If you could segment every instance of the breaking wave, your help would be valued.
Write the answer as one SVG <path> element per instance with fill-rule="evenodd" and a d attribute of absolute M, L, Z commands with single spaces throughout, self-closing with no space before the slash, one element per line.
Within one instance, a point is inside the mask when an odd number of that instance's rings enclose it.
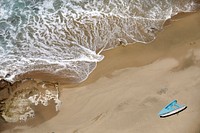
<path fill-rule="evenodd" d="M 0 76 L 12 81 L 16 80 L 16 76 L 31 71 L 42 71 L 69 78 L 76 82 L 80 82 L 86 79 L 89 74 L 95 67 L 97 62 L 101 61 L 103 58 L 101 51 L 113 48 L 121 44 L 125 44 L 137 42 L 141 42 L 146 43 L 152 41 L 155 37 L 156 32 L 162 28 L 164 22 L 172 16 L 180 12 L 189 12 L 195 10 L 196 6 L 195 2 L 188 0 L 142 0 L 144 1 L 136 0 L 102 0 L 98 1 L 94 0 L 37 0 L 2 0 L 0 4 Z"/>

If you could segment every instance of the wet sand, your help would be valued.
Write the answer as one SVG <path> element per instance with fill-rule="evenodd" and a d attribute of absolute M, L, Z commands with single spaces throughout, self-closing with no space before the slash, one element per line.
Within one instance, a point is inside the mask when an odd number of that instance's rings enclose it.
<path fill-rule="evenodd" d="M 0 128 L 3 133 L 60 133 L 147 133 L 196 133 L 200 132 L 200 81 L 200 12 L 184 16 L 173 18 L 173 22 L 169 22 L 165 27 L 158 35 L 156 40 L 149 44 L 142 44 L 138 43 L 131 45 L 125 47 L 121 46 L 115 49 L 103 52 L 105 59 L 99 63 L 97 67 L 87 80 L 80 84 L 71 86 L 67 85 L 62 85 L 61 96 L 62 106 L 59 112 L 54 112 L 52 106 L 46 107 L 37 107 L 36 118 L 29 119 L 27 123 L 9 124 L 1 124 Z M 176 98 L 180 104 L 186 104 L 188 108 L 179 114 L 164 118 L 159 118 L 158 113 L 165 105 Z"/>

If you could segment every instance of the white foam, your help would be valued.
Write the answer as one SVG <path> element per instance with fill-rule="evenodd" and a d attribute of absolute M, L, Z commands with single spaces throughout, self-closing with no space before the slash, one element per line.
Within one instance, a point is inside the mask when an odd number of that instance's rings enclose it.
<path fill-rule="evenodd" d="M 44 0 L 43 3 L 43 7 L 47 9 L 54 9 L 53 2 L 53 1 L 48 0 Z"/>
<path fill-rule="evenodd" d="M 26 121 L 29 118 L 31 118 L 35 116 L 35 113 L 31 106 L 33 104 L 36 106 L 40 104 L 41 104 L 44 106 L 48 106 L 50 100 L 53 100 L 55 103 L 55 110 L 57 111 L 59 110 L 61 105 L 61 101 L 59 99 L 59 92 L 58 87 L 57 85 L 53 86 L 53 88 L 49 89 L 51 88 L 46 87 L 46 84 L 42 84 L 44 85 L 41 85 L 42 89 L 43 90 L 39 91 L 41 89 L 35 88 L 36 90 L 31 89 L 31 86 L 30 88 L 26 88 L 25 90 L 18 88 L 20 90 L 14 94 L 16 96 L 7 101 L 5 107 L 5 108 L 2 113 L 2 117 L 8 122 Z M 34 92 L 35 94 L 33 95 L 29 92 Z M 23 82 L 25 82 L 24 80 Z M 44 93 L 43 91 L 44 89 Z"/>
<path fill-rule="evenodd" d="M 28 98 L 31 102 L 32 103 L 35 105 L 41 104 L 45 106 L 49 105 L 48 104 L 48 101 L 53 99 L 56 104 L 56 111 L 58 111 L 61 105 L 61 102 L 58 97 L 58 93 L 59 93 L 57 89 L 57 91 L 53 91 L 45 90 L 45 94 L 41 95 L 43 94 L 38 95 L 40 94 L 36 94 L 32 96 L 31 96 Z"/>
<path fill-rule="evenodd" d="M 135 42 L 140 42 L 145 43 L 150 42 L 156 38 L 156 32 L 162 29 L 162 27 L 165 21 L 178 12 L 187 11 L 192 11 L 196 5 L 193 1 L 187 0 L 174 1 L 168 0 L 151 0 L 153 1 L 146 0 L 142 1 L 138 0 L 129 2 L 120 0 L 110 1 L 88 1 L 76 0 L 62 1 L 61 8 L 54 10 L 54 0 L 46 0 L 35 3 L 35 1 L 30 1 L 27 10 L 18 8 L 16 11 L 11 11 L 16 1 L 10 0 L 6 11 L 4 6 L 0 4 L 0 19 L 6 19 L 17 12 L 22 16 L 18 26 L 16 27 L 10 25 L 10 27 L 1 33 L 5 33 L 4 40 L 0 42 L 0 56 L 2 59 L 0 62 L 0 76 L 4 76 L 9 73 L 11 76 L 6 79 L 11 80 L 15 80 L 15 76 L 29 71 L 40 70 L 65 75 L 72 77 L 76 77 L 77 81 L 83 81 L 95 67 L 94 63 L 101 61 L 103 57 L 100 52 L 116 47 L 120 43 L 119 39 L 128 44 Z M 72 75 L 64 73 L 65 69 L 70 70 Z M 22 19 L 24 17 L 27 19 Z"/>

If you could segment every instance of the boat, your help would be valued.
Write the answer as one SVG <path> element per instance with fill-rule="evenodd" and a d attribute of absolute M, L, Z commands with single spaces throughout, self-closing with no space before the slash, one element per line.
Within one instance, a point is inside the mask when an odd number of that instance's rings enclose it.
<path fill-rule="evenodd" d="M 186 109 L 188 107 L 185 105 L 179 105 L 177 102 L 177 100 L 174 100 L 171 102 L 162 109 L 158 114 L 160 117 L 167 117 L 178 113 Z"/>

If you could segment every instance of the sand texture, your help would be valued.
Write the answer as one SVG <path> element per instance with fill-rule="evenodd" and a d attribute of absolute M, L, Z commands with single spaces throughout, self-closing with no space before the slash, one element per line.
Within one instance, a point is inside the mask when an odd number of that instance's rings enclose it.
<path fill-rule="evenodd" d="M 179 18 L 173 18 L 169 24 L 160 32 L 155 40 L 149 44 L 142 44 L 138 43 L 131 45 L 125 47 L 121 46 L 115 49 L 104 52 L 105 58 L 97 67 L 85 82 L 74 86 L 62 85 L 61 95 L 62 105 L 59 112 L 55 112 L 53 106 L 45 107 L 37 107 L 36 117 L 27 121 L 27 123 L 11 124 L 1 124 L 0 127 L 2 133 L 87 133 L 200 133 L 200 44 L 200 13 L 198 12 Z M 180 103 L 187 105 L 187 109 L 180 113 L 166 118 L 159 118 L 158 113 L 165 105 L 175 99 Z"/>

